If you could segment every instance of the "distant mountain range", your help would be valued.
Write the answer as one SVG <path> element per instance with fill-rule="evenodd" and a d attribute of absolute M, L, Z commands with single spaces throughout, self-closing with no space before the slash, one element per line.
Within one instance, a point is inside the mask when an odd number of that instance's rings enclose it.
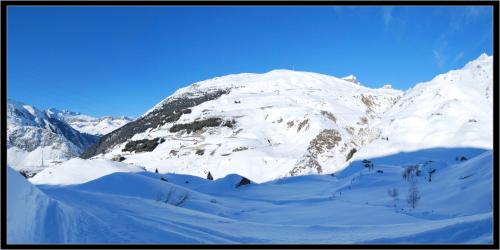
<path fill-rule="evenodd" d="M 97 142 L 102 135 L 111 131 L 132 120 L 124 117 L 116 118 L 110 117 L 96 118 L 78 113 L 67 111 L 59 111 L 55 109 L 40 110 L 33 106 L 10 99 L 9 98 L 7 108 L 7 133 L 8 163 L 28 175 L 32 175 L 47 166 L 50 166 L 78 156 L 86 149 L 93 144 Z"/>

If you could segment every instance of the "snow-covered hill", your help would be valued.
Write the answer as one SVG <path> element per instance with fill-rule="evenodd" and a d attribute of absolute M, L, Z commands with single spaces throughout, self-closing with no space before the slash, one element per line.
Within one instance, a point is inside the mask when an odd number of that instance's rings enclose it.
<path fill-rule="evenodd" d="M 97 144 L 85 152 L 82 156 L 112 159 L 122 155 L 125 162 L 143 165 L 152 170 L 190 174 L 205 177 L 209 171 L 216 179 L 231 173 L 237 173 L 258 182 L 266 181 L 286 176 L 333 172 L 343 167 L 348 159 L 363 145 L 378 137 L 380 130 L 370 126 L 371 122 L 380 118 L 400 97 L 401 91 L 390 89 L 372 89 L 342 79 L 314 73 L 283 70 L 276 70 L 263 74 L 239 74 L 220 77 L 200 82 L 179 90 L 138 119 L 107 135 Z"/>
<path fill-rule="evenodd" d="M 134 119 L 127 117 L 123 116 L 119 117 L 106 116 L 98 118 L 83 114 L 78 112 L 74 112 L 66 110 L 48 109 L 47 112 L 52 114 L 60 120 L 64 121 L 77 131 L 84 133 L 100 136 L 107 134 L 120 127 L 128 123 Z"/>
<path fill-rule="evenodd" d="M 441 147 L 473 147 L 489 149 L 493 148 L 493 57 L 483 54 L 479 58 L 470 62 L 461 69 L 452 71 L 437 76 L 429 82 L 420 83 L 405 92 L 401 99 L 385 113 L 382 119 L 374 122 L 373 126 L 381 130 L 381 136 L 368 145 L 360 149 L 356 157 L 358 159 L 426 148 Z"/>
<path fill-rule="evenodd" d="M 216 179 L 234 172 L 258 182 L 263 182 L 283 177 L 317 173 L 331 173 L 347 167 L 350 160 L 425 148 L 466 146 L 488 148 L 492 146 L 492 102 L 492 57 L 484 54 L 461 69 L 452 71 L 404 92 L 394 89 L 388 85 L 376 90 L 365 87 L 352 75 L 342 79 L 314 73 L 283 70 L 275 70 L 262 74 L 239 74 L 220 77 L 196 83 L 177 91 L 171 96 L 158 104 L 138 119 L 109 134 L 83 154 L 84 158 L 122 159 L 126 162 L 143 165 L 152 171 L 183 173 L 205 177 L 209 171 Z"/>
<path fill-rule="evenodd" d="M 370 159 L 373 168 L 365 168 L 363 161 L 356 161 L 335 175 L 315 175 L 291 177 L 265 183 L 240 185 L 242 177 L 234 174 L 212 181 L 193 176 L 173 174 L 158 174 L 122 167 L 127 164 L 110 161 L 99 161 L 100 167 L 96 167 L 96 160 L 81 160 L 50 170 L 54 175 L 46 175 L 44 181 L 41 173 L 33 178 L 39 184 L 55 183 L 34 187 L 17 173 L 8 169 L 8 224 L 7 239 L 9 243 L 230 243 L 335 243 L 460 243 L 491 244 L 493 239 L 492 194 L 493 187 L 492 150 L 465 148 L 435 148 Z M 419 198 L 413 208 L 407 201 L 413 186 L 413 182 Z M 420 172 L 412 172 L 411 178 L 403 179 L 402 172 L 414 165 Z M 121 168 L 128 173 L 108 173 Z"/>

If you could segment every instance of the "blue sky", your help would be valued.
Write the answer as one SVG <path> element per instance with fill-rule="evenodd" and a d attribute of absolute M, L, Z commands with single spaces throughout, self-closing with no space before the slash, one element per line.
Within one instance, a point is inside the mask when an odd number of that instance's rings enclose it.
<path fill-rule="evenodd" d="M 201 80 L 234 73 L 251 72 L 262 73 L 275 69 L 291 69 L 316 72 L 340 77 L 355 74 L 361 82 L 370 87 L 379 87 L 387 83 L 404 90 L 419 82 L 430 80 L 436 75 L 462 66 L 482 53 L 493 54 L 492 7 L 239 7 L 9 7 L 8 9 L 7 45 L 8 57 L 8 97 L 31 104 L 43 109 L 51 107 L 76 111 L 96 116 L 111 115 L 138 116 L 179 88 Z"/>

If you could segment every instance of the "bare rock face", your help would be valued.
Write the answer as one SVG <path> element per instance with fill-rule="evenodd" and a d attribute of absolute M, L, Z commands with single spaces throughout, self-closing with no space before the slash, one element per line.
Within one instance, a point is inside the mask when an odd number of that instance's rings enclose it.
<path fill-rule="evenodd" d="M 319 154 L 323 153 L 328 150 L 332 149 L 339 144 L 339 143 L 342 139 L 341 135 L 337 130 L 333 129 L 326 129 L 322 131 L 310 142 L 310 145 L 308 149 L 308 150 L 311 154 L 311 155 L 315 157 Z"/>
<path fill-rule="evenodd" d="M 299 161 L 293 169 L 289 172 L 290 176 L 296 176 L 308 174 L 319 174 L 323 172 L 323 170 L 316 158 L 309 154 Z"/>
<path fill-rule="evenodd" d="M 372 107 L 376 104 L 375 103 L 372 96 L 368 95 L 362 95 L 362 99 L 361 97 L 362 102 L 366 105 L 368 110 L 371 111 L 372 111 Z"/>
<path fill-rule="evenodd" d="M 126 144 L 124 149 L 121 151 L 138 152 L 150 152 L 154 150 L 158 145 L 166 141 L 162 138 L 156 138 L 151 140 L 145 139 L 135 141 L 131 141 Z"/>
<path fill-rule="evenodd" d="M 333 122 L 336 123 L 337 121 L 336 117 L 330 112 L 322 110 L 321 113 L 324 116 Z"/>
<path fill-rule="evenodd" d="M 224 126 L 232 128 L 236 122 L 235 121 L 234 119 L 229 121 L 225 121 L 222 119 L 217 117 L 213 117 L 207 119 L 185 124 L 176 124 L 171 127 L 169 131 L 172 132 L 176 132 L 184 130 L 189 134 L 193 132 L 196 132 L 201 130 L 205 128 L 206 127 L 213 127 Z"/>
<path fill-rule="evenodd" d="M 211 173 L 209 171 L 206 178 L 208 180 L 213 180 L 213 177 Z"/>
<path fill-rule="evenodd" d="M 120 155 L 117 155 L 113 157 L 112 160 L 115 161 L 121 162 L 125 160 L 126 158 Z"/>
<path fill-rule="evenodd" d="M 337 130 L 333 129 L 325 129 L 320 132 L 311 142 L 307 150 L 308 152 L 296 165 L 290 172 L 290 176 L 295 176 L 310 173 L 322 173 L 323 169 L 317 159 L 319 155 L 338 146 L 342 139 L 341 135 Z"/>

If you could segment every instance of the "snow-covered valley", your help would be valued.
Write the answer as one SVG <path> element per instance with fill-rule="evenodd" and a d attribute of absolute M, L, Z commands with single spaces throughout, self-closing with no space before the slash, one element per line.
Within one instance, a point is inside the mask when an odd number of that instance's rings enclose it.
<path fill-rule="evenodd" d="M 373 89 L 363 86 L 352 76 L 340 78 L 308 72 L 275 70 L 262 74 L 245 73 L 220 77 L 196 83 L 179 90 L 133 121 L 124 120 L 100 122 L 80 114 L 56 110 L 38 111 L 28 105 L 13 103 L 9 109 L 8 132 L 10 144 L 8 154 L 8 243 L 332 243 L 337 244 L 360 243 L 493 243 L 493 58 L 484 54 L 460 69 L 448 72 L 404 91 L 396 90 L 389 86 Z M 32 169 L 41 157 L 34 153 L 49 136 L 54 154 L 69 154 L 64 159 L 39 169 L 33 177 L 25 179 L 17 172 L 27 165 Z M 92 143 L 79 143 L 88 132 L 99 138 Z M 18 149 L 37 141 L 34 147 Z M 34 163 L 26 164 L 23 160 L 32 158 Z M 68 130 L 52 128 L 59 124 Z"/>
<path fill-rule="evenodd" d="M 286 178 L 260 184 L 253 183 L 236 187 L 243 177 L 236 175 L 231 175 L 212 181 L 189 175 L 151 173 L 146 171 L 126 172 L 115 166 L 117 172 L 80 184 L 68 185 L 40 185 L 34 186 L 9 167 L 8 174 L 8 223 L 9 227 L 8 238 L 9 243 L 230 243 L 440 243 L 492 243 L 492 151 L 467 148 L 448 149 L 437 148 L 371 159 L 374 169 L 365 168 L 361 161 L 354 162 L 347 168 L 335 175 L 311 175 Z M 411 182 L 404 180 L 401 174 L 405 168 L 413 163 L 421 167 L 421 173 L 415 180 L 421 198 L 415 208 L 408 205 L 407 198 Z M 86 169 L 93 160 L 83 160 L 79 164 L 81 169 Z M 437 169 L 429 182 L 428 176 L 431 169 Z M 391 196 L 387 191 L 395 189 L 399 195 Z M 455 160 L 457 156 L 468 157 L 466 161 Z M 71 173 L 64 173 L 55 179 L 71 180 L 62 177 Z M 108 161 L 108 168 L 119 163 Z M 108 171 L 94 168 L 90 171 Z M 33 183 L 41 181 L 35 177 Z"/>

